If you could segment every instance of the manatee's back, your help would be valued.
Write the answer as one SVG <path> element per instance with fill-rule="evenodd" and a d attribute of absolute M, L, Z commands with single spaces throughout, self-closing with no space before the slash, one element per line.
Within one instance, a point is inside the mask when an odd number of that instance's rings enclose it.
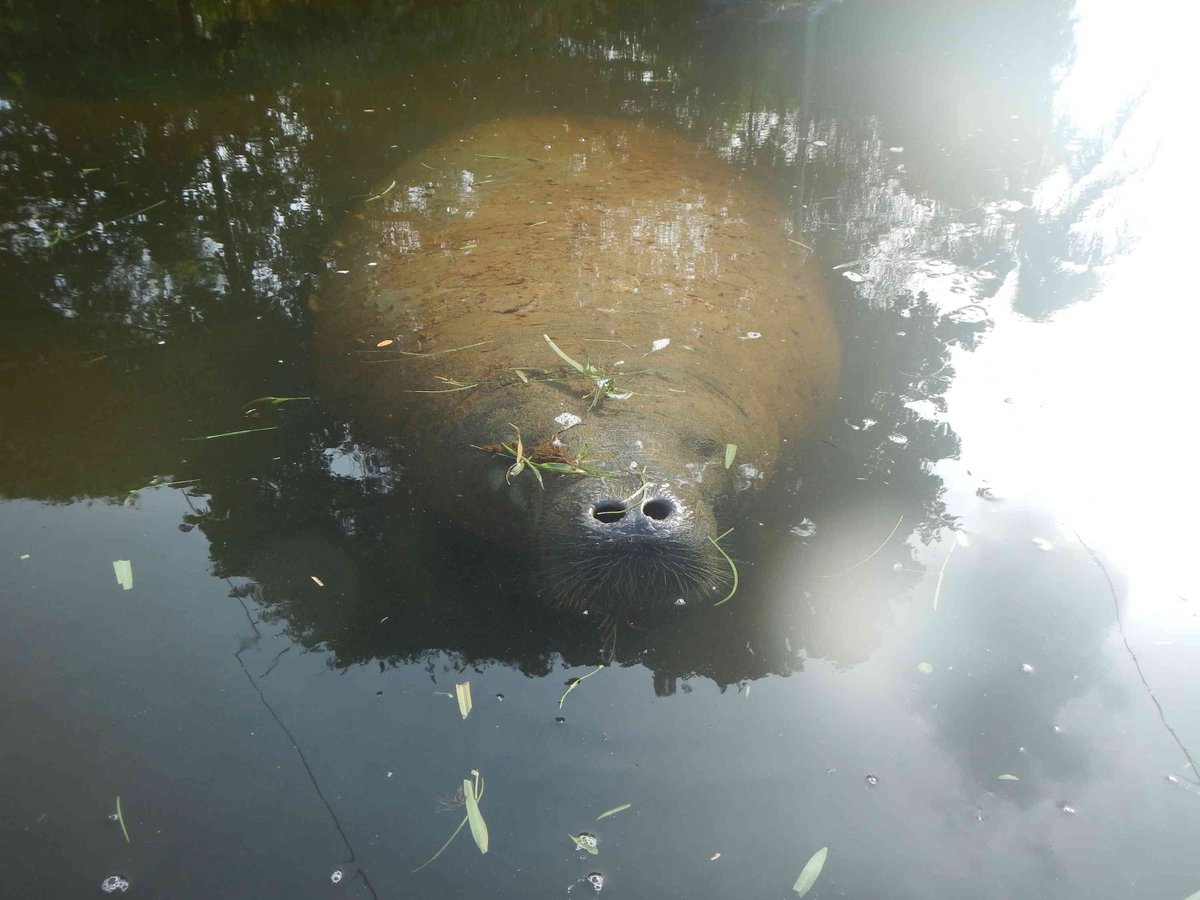
<path fill-rule="evenodd" d="M 633 373 L 622 382 L 636 397 L 606 403 L 608 416 L 632 416 L 644 429 L 671 428 L 696 417 L 724 419 L 740 457 L 768 472 L 777 454 L 780 434 L 797 433 L 815 419 L 836 388 L 839 346 L 822 285 L 797 244 L 787 239 L 785 211 L 729 164 L 673 134 L 620 120 L 532 117 L 502 120 L 470 129 L 414 156 L 353 213 L 349 226 L 328 251 L 330 268 L 314 298 L 327 402 L 377 435 L 445 445 L 451 424 L 470 419 L 480 406 L 512 406 L 517 422 L 549 422 L 573 400 L 586 412 L 589 383 L 569 370 L 555 385 L 527 384 L 521 373 L 563 365 L 542 337 L 547 333 L 578 361 L 593 361 L 607 373 Z M 476 442 L 502 437 L 479 434 Z"/>

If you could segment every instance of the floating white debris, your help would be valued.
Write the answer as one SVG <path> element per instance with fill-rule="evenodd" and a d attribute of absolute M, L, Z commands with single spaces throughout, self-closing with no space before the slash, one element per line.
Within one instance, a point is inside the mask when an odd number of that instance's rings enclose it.
<path fill-rule="evenodd" d="M 896 154 L 905 152 L 903 146 L 893 146 L 888 148 L 888 152 Z"/>
<path fill-rule="evenodd" d="M 762 334 L 758 332 L 754 331 L 750 331 L 740 338 L 746 340 L 756 340 L 761 338 Z"/>
<path fill-rule="evenodd" d="M 817 140 L 811 142 L 811 146 L 816 147 L 824 147 L 828 146 L 827 142 L 823 140 Z"/>
<path fill-rule="evenodd" d="M 343 871 L 339 869 L 335 869 L 330 875 L 330 879 L 331 883 L 336 884 L 340 883 L 343 879 L 344 875 Z"/>
<path fill-rule="evenodd" d="M 336 274 L 342 275 L 349 274 L 350 270 L 346 269 L 338 269 L 340 270 L 336 270 Z"/>
<path fill-rule="evenodd" d="M 1053 544 L 1048 540 L 1040 537 L 1036 537 L 1031 540 L 1040 550 L 1046 551 L 1050 551 L 1054 549 Z"/>
<path fill-rule="evenodd" d="M 661 338 L 652 342 L 652 351 L 658 351 L 663 349 L 669 345 L 672 340 L 669 338 Z"/>
<path fill-rule="evenodd" d="M 791 533 L 800 537 L 805 538 L 813 536 L 816 532 L 817 528 L 816 524 L 809 518 L 803 518 L 799 524 L 793 526 L 789 529 Z"/>
<path fill-rule="evenodd" d="M 921 661 L 917 666 L 918 671 L 923 674 L 930 674 L 935 670 L 932 664 L 926 661 Z"/>
<path fill-rule="evenodd" d="M 131 564 L 130 560 L 117 560 L 112 562 L 116 579 L 124 590 L 130 590 L 133 586 L 133 578 Z"/>
<path fill-rule="evenodd" d="M 565 412 L 555 417 L 554 421 L 566 430 L 579 424 L 583 421 L 579 416 L 569 412 Z"/>
<path fill-rule="evenodd" d="M 902 434 L 895 433 L 888 435 L 888 440 L 894 444 L 900 446 L 905 446 L 908 442 L 908 438 Z"/>
<path fill-rule="evenodd" d="M 860 283 L 866 280 L 865 276 L 859 273 L 851 271 L 846 271 L 842 273 L 844 278 L 845 278 L 853 283 Z"/>

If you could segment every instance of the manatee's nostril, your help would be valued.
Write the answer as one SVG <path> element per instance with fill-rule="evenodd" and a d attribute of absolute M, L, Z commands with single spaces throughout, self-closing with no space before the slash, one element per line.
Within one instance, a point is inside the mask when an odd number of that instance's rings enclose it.
<path fill-rule="evenodd" d="M 674 510 L 674 506 L 670 501 L 660 498 L 656 498 L 646 502 L 642 508 L 643 513 L 648 517 L 653 519 L 660 520 L 666 519 Z"/>
<path fill-rule="evenodd" d="M 599 521 L 605 523 L 612 523 L 621 519 L 626 514 L 627 510 L 619 501 L 605 501 L 596 504 L 592 511 L 593 517 Z"/>

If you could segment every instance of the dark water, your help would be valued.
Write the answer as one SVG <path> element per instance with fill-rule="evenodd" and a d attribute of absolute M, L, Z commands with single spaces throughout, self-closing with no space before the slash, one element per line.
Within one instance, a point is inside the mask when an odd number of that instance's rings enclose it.
<path fill-rule="evenodd" d="M 623 897 L 786 897 L 809 855 L 830 848 L 811 898 L 1180 898 L 1199 888 L 1200 591 L 1191 565 L 1195 307 L 1188 297 L 1191 162 L 1189 9 L 1082 2 L 603 3 L 199 4 L 173 5 L 11 4 L 0 16 L 0 210 L 0 676 L 0 893 L 16 897 L 80 897 L 119 873 L 139 897 L 530 897 L 592 894 L 585 875 L 603 873 L 605 894 Z M 411 152 L 487 117 L 548 112 L 621 116 L 685 133 L 775 192 L 831 280 L 846 361 L 838 405 L 730 538 L 742 585 L 730 604 L 619 631 L 614 659 L 561 700 L 567 680 L 593 672 L 608 652 L 594 622 L 545 612 L 515 592 L 525 561 L 469 538 L 406 503 L 409 483 L 433 474 L 396 469 L 315 402 L 243 405 L 260 397 L 310 397 L 314 393 L 307 298 L 346 210 Z M 481 856 L 466 827 L 436 861 L 416 873 L 464 817 L 453 795 L 478 770 L 491 849 Z M 449 691 L 469 680 L 475 708 L 464 722 Z M 598 836 L 597 857 L 575 849 L 569 833 Z M 117 584 L 113 561 L 130 560 L 133 588 Z M 197 436 L 279 427 L 205 442 Z"/>

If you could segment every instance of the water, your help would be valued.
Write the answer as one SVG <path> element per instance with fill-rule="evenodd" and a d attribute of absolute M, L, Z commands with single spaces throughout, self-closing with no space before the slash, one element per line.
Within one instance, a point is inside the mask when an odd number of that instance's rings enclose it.
<path fill-rule="evenodd" d="M 167 10 L 4 14 L 7 85 L 0 93 L 4 299 L 0 309 L 0 664 L 2 882 L 11 896 L 78 897 L 118 873 L 130 896 L 547 896 L 784 897 L 815 850 L 830 852 L 810 897 L 1185 897 L 1197 889 L 1200 597 L 1191 561 L 1197 492 L 1190 462 L 1197 313 L 1189 298 L 1195 128 L 1186 116 L 1194 12 L 1154 3 L 891 4 L 848 1 L 808 6 L 595 3 L 378 7 L 259 5 L 250 19 L 189 3 Z M 742 586 L 719 611 L 693 602 L 607 646 L 594 621 L 545 613 L 517 591 L 526 563 L 412 508 L 408 486 L 429 473 L 400 470 L 313 402 L 249 402 L 314 393 L 307 298 L 347 209 L 411 153 L 487 116 L 551 112 L 614 115 L 669 127 L 728 159 L 777 196 L 830 278 L 846 360 L 838 405 L 812 437 L 793 446 L 771 494 L 729 536 Z M 468 828 L 417 874 L 463 819 L 462 781 L 480 771 L 490 852 L 479 854 Z M 475 703 L 464 721 L 453 693 L 468 680 Z M 117 584 L 115 560 L 130 560 L 132 589 Z M 201 442 L 189 438 L 273 426 L 273 430 Z M 596 835 L 598 855 L 576 849 L 580 833 Z"/>

